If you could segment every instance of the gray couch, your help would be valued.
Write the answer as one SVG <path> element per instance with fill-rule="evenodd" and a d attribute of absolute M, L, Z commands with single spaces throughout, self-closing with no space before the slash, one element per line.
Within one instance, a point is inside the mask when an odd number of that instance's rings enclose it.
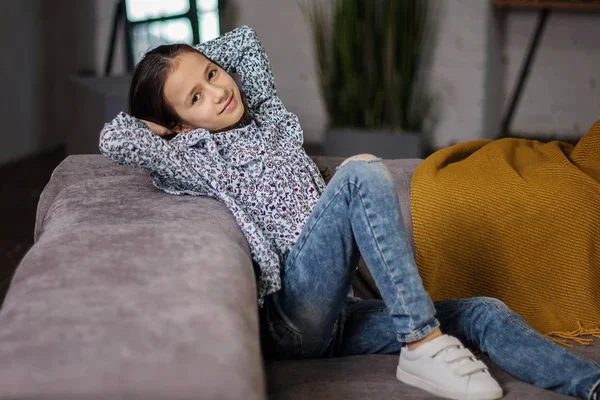
<path fill-rule="evenodd" d="M 100 155 L 77 155 L 67 157 L 55 170 L 39 201 L 35 231 L 35 243 L 19 265 L 0 313 L 0 399 L 146 399 L 413 399 L 435 398 L 401 383 L 394 378 L 397 356 L 375 355 L 300 361 L 263 360 L 260 349 L 255 286 L 249 248 L 241 231 L 225 205 L 211 198 L 168 195 L 154 188 L 144 171 L 112 164 Z M 499 379 L 508 399 L 557 399 L 566 397 L 517 381 L 492 365 L 492 373 Z M 412 171 L 420 160 L 384 160 L 396 179 L 407 227 L 410 231 L 409 187 Z M 573 351 L 600 362 L 600 344 L 578 348 Z M 341 162 L 342 158 L 323 158 L 333 168 Z"/>

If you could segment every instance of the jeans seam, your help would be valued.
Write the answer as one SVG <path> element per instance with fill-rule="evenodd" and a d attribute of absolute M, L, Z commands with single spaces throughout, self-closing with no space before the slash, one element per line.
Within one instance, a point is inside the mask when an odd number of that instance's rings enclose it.
<path fill-rule="evenodd" d="M 486 299 L 482 299 L 482 302 L 487 305 L 490 306 L 505 315 L 512 324 L 516 326 L 525 333 L 530 334 L 528 335 L 533 335 L 538 332 L 536 332 L 531 328 L 528 329 L 522 326 L 522 324 L 514 318 L 513 314 L 502 307 L 498 307 L 494 302 L 490 302 Z"/>
<path fill-rule="evenodd" d="M 284 335 L 288 336 L 288 338 L 293 340 L 299 346 L 300 354 L 304 356 L 304 348 L 303 343 L 302 336 L 299 332 L 292 328 L 282 319 L 271 321 L 268 322 L 268 330 L 276 331 L 275 327 L 278 323 L 282 326 L 287 333 L 281 333 Z M 292 349 L 292 351 L 296 349 Z"/>
<path fill-rule="evenodd" d="M 383 255 L 377 239 L 376 239 L 374 231 L 370 220 L 366 211 L 366 207 L 361 192 L 361 188 L 353 182 L 348 182 L 348 184 L 351 184 L 358 188 L 358 196 L 362 204 L 364 213 L 368 224 L 380 255 L 384 262 L 386 272 L 391 280 L 392 276 L 388 262 Z M 405 301 L 402 293 L 396 287 L 396 292 L 398 293 L 400 298 L 401 304 L 405 312 L 408 314 L 405 304 Z M 412 318 L 413 317 L 409 317 L 409 328 L 412 332 L 414 329 L 414 322 Z"/>
<path fill-rule="evenodd" d="M 497 310 L 501 312 L 515 325 L 521 330 L 525 333 L 531 336 L 538 336 L 547 341 L 551 341 L 543 335 L 538 332 L 527 324 L 525 324 L 525 328 L 520 322 L 521 321 L 516 321 L 513 316 L 514 314 L 508 311 L 502 307 L 498 307 L 496 303 L 483 299 L 482 302 L 488 305 L 490 305 Z M 590 398 L 594 388 L 598 385 L 600 385 L 600 380 L 592 385 L 590 389 L 586 393 L 586 397 Z M 570 353 L 566 349 L 561 346 L 558 346 L 557 351 L 561 351 L 563 353 Z M 577 355 L 573 354 L 576 358 L 583 359 Z"/>
<path fill-rule="evenodd" d="M 383 313 L 387 312 L 387 309 L 380 309 L 376 310 L 359 310 L 353 311 L 349 314 L 347 315 L 356 314 L 368 314 Z"/>

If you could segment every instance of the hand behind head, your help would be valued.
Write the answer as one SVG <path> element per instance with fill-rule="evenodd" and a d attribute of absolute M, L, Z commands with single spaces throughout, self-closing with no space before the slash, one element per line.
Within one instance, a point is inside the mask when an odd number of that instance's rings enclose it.
<path fill-rule="evenodd" d="M 140 121 L 144 122 L 152 132 L 162 137 L 168 135 L 172 133 L 167 128 L 163 126 L 147 120 L 140 119 Z"/>

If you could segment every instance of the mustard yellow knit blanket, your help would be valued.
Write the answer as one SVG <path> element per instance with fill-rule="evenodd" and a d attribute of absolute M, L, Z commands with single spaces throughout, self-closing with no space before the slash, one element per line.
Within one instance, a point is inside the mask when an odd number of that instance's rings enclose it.
<path fill-rule="evenodd" d="M 438 151 L 427 158 L 415 169 L 411 186 L 411 204 L 417 264 L 425 286 L 433 300 L 485 296 L 498 298 L 523 317 L 532 327 L 556 341 L 567 345 L 566 338 L 585 344 L 590 341 L 580 335 L 600 336 L 600 218 L 600 120 L 575 146 L 557 141 L 544 144 L 538 141 L 514 138 L 495 140 L 479 140 L 458 144 Z"/>

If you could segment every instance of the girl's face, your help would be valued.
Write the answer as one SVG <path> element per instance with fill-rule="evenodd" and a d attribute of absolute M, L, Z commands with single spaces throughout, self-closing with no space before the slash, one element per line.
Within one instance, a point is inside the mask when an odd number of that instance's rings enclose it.
<path fill-rule="evenodd" d="M 238 86 L 231 76 L 200 53 L 194 52 L 183 52 L 172 61 L 172 70 L 167 76 L 164 86 L 164 95 L 166 100 L 180 118 L 182 122 L 173 130 L 179 133 L 198 128 L 206 129 L 212 132 L 225 130 L 237 124 L 244 114 L 245 109 Z"/>

